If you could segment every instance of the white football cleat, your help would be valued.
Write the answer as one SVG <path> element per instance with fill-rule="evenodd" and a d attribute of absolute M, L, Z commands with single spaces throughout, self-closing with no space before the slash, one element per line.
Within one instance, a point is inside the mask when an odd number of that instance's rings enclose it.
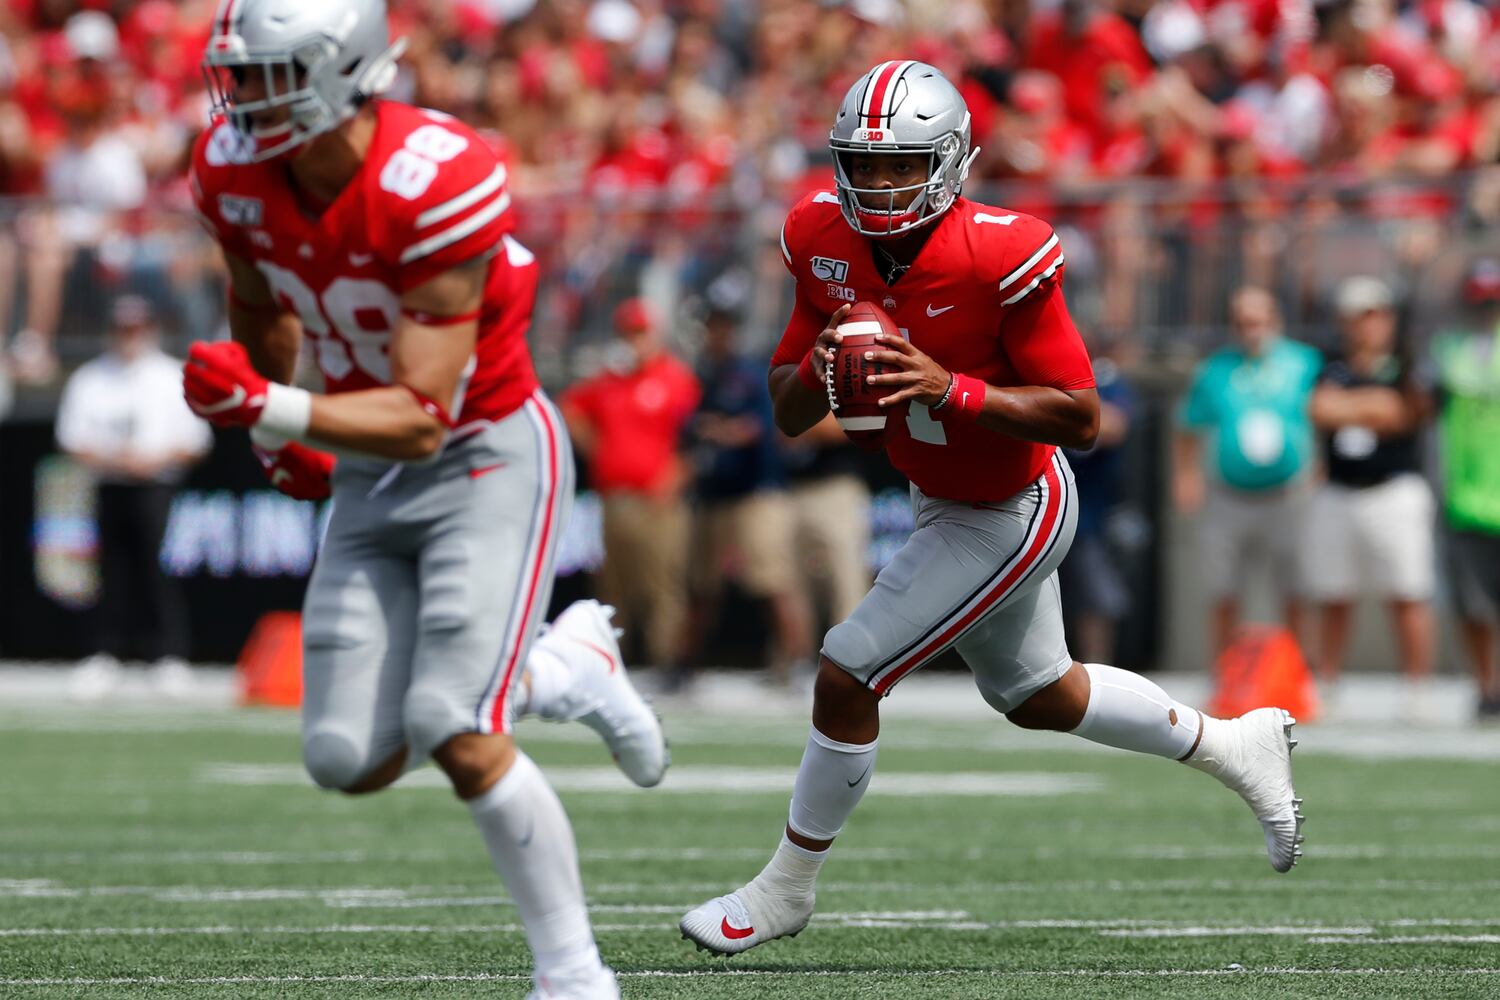
<path fill-rule="evenodd" d="M 565 657 L 572 670 L 574 683 L 556 706 L 549 707 L 548 716 L 579 721 L 598 732 L 624 774 L 639 787 L 651 787 L 659 784 L 670 761 L 669 749 L 658 716 L 631 683 L 619 649 L 617 632 L 612 624 L 613 608 L 590 599 L 572 603 L 555 620 L 539 641 L 556 651 L 560 643 L 571 646 Z"/>
<path fill-rule="evenodd" d="M 741 953 L 757 945 L 782 937 L 794 937 L 807 926 L 813 911 L 815 897 L 810 893 L 804 900 L 792 901 L 768 892 L 753 881 L 737 891 L 711 900 L 689 912 L 680 920 L 679 927 L 684 939 L 693 941 L 698 948 L 719 956 Z"/>
<path fill-rule="evenodd" d="M 580 975 L 560 977 L 546 976 L 537 976 L 535 987 L 527 996 L 526 1000 L 619 1000 L 620 994 L 615 973 L 605 966 Z"/>
<path fill-rule="evenodd" d="M 1263 827 L 1268 857 L 1274 870 L 1284 873 L 1290 870 L 1302 855 L 1302 799 L 1296 796 L 1292 779 L 1291 752 L 1298 742 L 1291 734 L 1296 719 L 1280 708 L 1260 708 L 1228 721 L 1204 717 L 1204 732 L 1199 748 L 1185 763 L 1214 776 L 1239 794 L 1250 807 Z"/>

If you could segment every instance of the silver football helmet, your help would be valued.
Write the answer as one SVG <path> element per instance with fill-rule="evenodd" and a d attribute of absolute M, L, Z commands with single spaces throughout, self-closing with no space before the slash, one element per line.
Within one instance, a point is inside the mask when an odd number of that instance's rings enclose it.
<path fill-rule="evenodd" d="M 896 236 L 939 218 L 957 199 L 978 149 L 970 150 L 970 116 L 961 93 L 933 66 L 916 61 L 895 60 L 876 65 L 853 85 L 843 100 L 830 135 L 839 201 L 847 223 L 862 235 L 879 238 Z M 856 188 L 850 180 L 849 155 L 856 153 L 897 154 L 925 153 L 929 160 L 928 176 L 918 184 L 894 188 Z M 909 205 L 898 209 L 897 198 L 909 192 L 916 192 Z"/>
<path fill-rule="evenodd" d="M 203 64 L 215 114 L 225 114 L 238 131 L 256 140 L 251 160 L 270 160 L 349 120 L 367 98 L 380 94 L 392 84 L 406 39 L 390 42 L 386 0 L 220 0 Z M 255 122 L 256 116 L 280 108 L 288 109 L 284 119 L 269 125 Z M 242 90 L 249 90 L 254 99 L 241 99 Z"/>

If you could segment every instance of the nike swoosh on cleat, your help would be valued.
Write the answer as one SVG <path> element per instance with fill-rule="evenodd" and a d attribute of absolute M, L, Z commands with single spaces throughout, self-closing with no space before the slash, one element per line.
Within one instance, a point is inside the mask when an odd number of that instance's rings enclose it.
<path fill-rule="evenodd" d="M 926 308 L 926 313 L 929 318 L 936 317 L 956 307 L 952 305 L 936 309 L 929 303 Z"/>
<path fill-rule="evenodd" d="M 476 480 L 489 473 L 505 467 L 507 463 L 502 462 L 486 466 L 475 468 L 469 471 L 470 478 Z"/>
<path fill-rule="evenodd" d="M 734 940 L 739 940 L 747 937 L 754 933 L 754 927 L 738 928 L 732 926 L 729 922 L 727 916 L 722 919 L 720 931 L 727 938 Z"/>
<path fill-rule="evenodd" d="M 582 645 L 601 656 L 609 664 L 609 672 L 613 673 L 617 666 L 615 658 L 602 648 L 586 640 L 578 639 L 577 641 Z"/>

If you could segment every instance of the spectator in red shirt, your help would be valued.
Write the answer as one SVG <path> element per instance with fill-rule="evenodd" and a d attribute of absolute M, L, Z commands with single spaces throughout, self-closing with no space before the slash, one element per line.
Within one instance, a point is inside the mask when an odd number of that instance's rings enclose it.
<path fill-rule="evenodd" d="M 1062 83 L 1065 104 L 1070 118 L 1088 128 L 1096 137 L 1102 137 L 1106 124 L 1102 119 L 1103 98 L 1136 87 L 1150 75 L 1153 66 L 1136 32 L 1118 15 L 1098 8 L 1093 0 L 1064 0 L 1058 13 L 1039 15 L 1032 25 L 1025 61 L 1027 67 L 1052 72 Z"/>
<path fill-rule="evenodd" d="M 701 400 L 700 384 L 688 366 L 669 352 L 644 302 L 631 298 L 617 307 L 614 320 L 619 339 L 618 357 L 607 370 L 572 387 L 561 397 L 561 408 L 577 450 L 587 463 L 592 485 L 602 496 L 605 556 L 599 583 L 601 598 L 617 607 L 622 627 L 641 626 L 648 660 L 659 666 L 675 666 L 680 655 L 686 619 L 687 556 L 690 516 L 685 496 L 686 470 L 680 452 L 680 436 Z"/>

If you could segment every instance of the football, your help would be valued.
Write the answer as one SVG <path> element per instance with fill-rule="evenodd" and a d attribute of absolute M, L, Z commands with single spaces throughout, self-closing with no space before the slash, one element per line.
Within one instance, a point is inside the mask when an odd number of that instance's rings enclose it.
<path fill-rule="evenodd" d="M 899 329 L 884 310 L 869 301 L 855 304 L 837 329 L 842 338 L 834 353 L 834 360 L 825 373 L 831 409 L 845 433 L 852 441 L 867 447 L 880 447 L 888 414 L 877 405 L 880 399 L 894 391 L 893 387 L 869 385 L 866 376 L 895 371 L 892 366 L 864 358 L 866 353 L 877 346 L 876 335 L 882 333 L 899 338 Z"/>

